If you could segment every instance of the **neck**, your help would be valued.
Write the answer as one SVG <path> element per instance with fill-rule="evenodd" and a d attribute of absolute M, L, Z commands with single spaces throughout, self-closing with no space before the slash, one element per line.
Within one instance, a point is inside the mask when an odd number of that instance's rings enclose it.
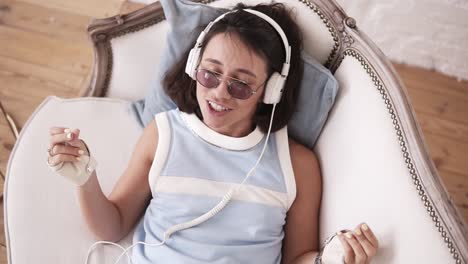
<path fill-rule="evenodd" d="M 256 129 L 256 126 L 254 121 L 252 119 L 250 125 L 246 125 L 245 127 L 235 127 L 235 129 L 231 129 L 228 127 L 218 127 L 218 128 L 210 126 L 209 124 L 205 123 L 202 115 L 198 107 L 194 112 L 195 112 L 195 114 L 198 118 L 200 120 L 208 127 L 212 130 L 220 134 L 231 137 L 238 137 L 236 138 L 244 137 L 248 135 Z"/>

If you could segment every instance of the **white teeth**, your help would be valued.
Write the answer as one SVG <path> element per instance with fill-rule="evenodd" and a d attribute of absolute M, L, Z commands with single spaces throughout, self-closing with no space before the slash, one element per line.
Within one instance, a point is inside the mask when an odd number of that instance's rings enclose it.
<path fill-rule="evenodd" d="M 210 101 L 208 101 L 208 102 L 212 108 L 216 111 L 222 112 L 220 111 L 225 111 L 229 110 L 229 109 L 215 103 Z"/>

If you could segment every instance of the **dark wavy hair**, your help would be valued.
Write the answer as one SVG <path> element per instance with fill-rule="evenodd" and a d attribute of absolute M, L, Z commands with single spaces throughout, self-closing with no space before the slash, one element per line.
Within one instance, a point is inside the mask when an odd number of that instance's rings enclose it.
<path fill-rule="evenodd" d="M 274 72 L 281 72 L 282 66 L 285 60 L 285 53 L 283 41 L 275 29 L 267 22 L 261 18 L 245 11 L 238 11 L 227 15 L 212 26 L 204 39 L 200 59 L 208 42 L 216 35 L 222 33 L 236 34 L 245 45 L 258 55 L 265 59 L 269 68 L 268 77 Z M 302 33 L 291 15 L 290 11 L 282 3 L 263 4 L 248 6 L 241 3 L 235 6 L 233 10 L 249 8 L 264 13 L 277 22 L 286 34 L 291 50 L 291 57 L 289 73 L 280 102 L 276 106 L 274 120 L 272 126 L 272 133 L 286 126 L 294 111 L 296 104 L 303 72 L 303 63 L 300 56 L 302 48 Z M 185 68 L 190 50 L 189 48 L 177 63 L 172 66 L 166 73 L 163 80 L 164 91 L 174 101 L 181 111 L 188 113 L 195 113 L 202 119 L 201 113 L 196 96 L 196 82 L 185 73 Z M 268 130 L 273 105 L 261 103 L 257 107 L 253 120 L 265 134 Z M 190 47 L 194 47 L 195 41 Z"/>

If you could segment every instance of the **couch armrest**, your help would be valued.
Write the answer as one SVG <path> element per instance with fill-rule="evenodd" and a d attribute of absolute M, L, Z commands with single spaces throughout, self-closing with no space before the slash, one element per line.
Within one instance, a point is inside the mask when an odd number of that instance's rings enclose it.
<path fill-rule="evenodd" d="M 321 162 L 324 182 L 320 237 L 322 238 L 337 230 L 353 227 L 363 221 L 369 222 L 381 241 L 382 249 L 376 259 L 376 263 L 465 263 L 468 259 L 468 230 L 462 216 L 450 199 L 430 156 L 405 88 L 391 64 L 382 53 L 364 33 L 360 31 L 353 20 L 349 18 L 345 20 L 345 27 L 341 33 L 346 36 L 335 75 L 341 86 L 333 109 L 317 143 L 316 150 Z"/>
<path fill-rule="evenodd" d="M 87 227 L 81 214 L 75 187 L 65 179 L 52 172 L 46 165 L 47 149 L 49 142 L 49 127 L 54 126 L 63 126 L 80 129 L 80 137 L 86 141 L 99 165 L 97 169 L 97 174 L 104 193 L 108 195 L 126 167 L 137 140 L 142 131 L 133 116 L 128 111 L 128 102 L 119 99 L 97 98 L 62 99 L 51 95 L 37 108 L 22 130 L 13 150 L 7 168 L 4 199 L 5 205 L 5 230 L 9 263 L 84 263 L 88 249 L 96 240 Z M 121 251 L 115 247 L 99 247 L 92 255 L 93 263 L 114 263 Z M 132 235 L 131 232 L 120 244 L 131 245 Z"/>

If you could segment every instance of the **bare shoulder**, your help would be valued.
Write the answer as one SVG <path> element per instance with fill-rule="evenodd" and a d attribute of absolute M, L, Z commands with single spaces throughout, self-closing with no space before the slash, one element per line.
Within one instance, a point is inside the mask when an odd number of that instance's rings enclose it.
<path fill-rule="evenodd" d="M 306 174 L 310 175 L 313 172 L 317 172 L 319 169 L 319 163 L 317 158 L 315 154 L 312 150 L 290 138 L 289 139 L 289 146 L 290 154 L 294 172 L 296 174 L 299 176 Z M 307 171 L 309 173 L 303 173 Z"/>
<path fill-rule="evenodd" d="M 145 128 L 142 135 L 141 135 L 139 147 L 145 148 L 144 149 L 144 153 L 148 160 L 152 162 L 154 159 L 155 153 L 157 148 L 158 138 L 158 130 L 157 126 L 156 121 L 154 118 Z"/>
<path fill-rule="evenodd" d="M 297 156 L 297 155 L 301 156 L 309 156 L 309 158 L 315 158 L 315 153 L 310 149 L 291 138 L 288 138 L 288 141 L 291 155 L 295 154 L 293 155 Z"/>
<path fill-rule="evenodd" d="M 311 199 L 313 195 L 321 194 L 321 186 L 322 182 L 321 178 L 320 165 L 318 159 L 316 155 L 312 150 L 290 138 L 289 139 L 289 145 L 291 161 L 296 182 L 297 197 L 300 201 L 302 197 L 307 196 L 307 199 Z M 314 202 L 318 203 L 320 201 L 316 201 L 318 197 L 314 197 Z"/>

